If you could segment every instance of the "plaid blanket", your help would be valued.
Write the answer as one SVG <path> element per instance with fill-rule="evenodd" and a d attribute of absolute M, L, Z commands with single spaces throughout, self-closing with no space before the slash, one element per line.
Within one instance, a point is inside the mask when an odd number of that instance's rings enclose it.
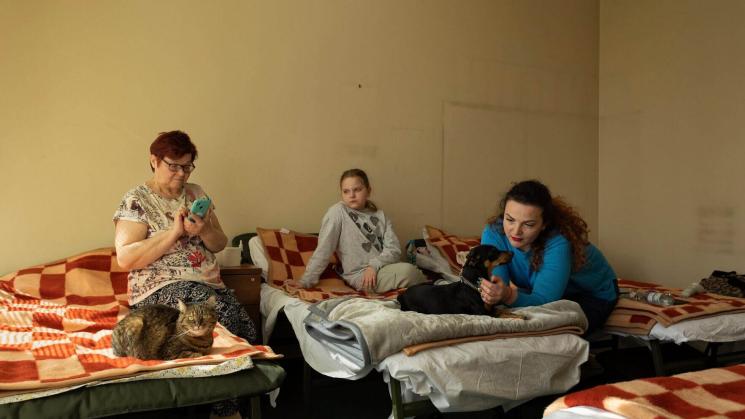
<path fill-rule="evenodd" d="M 340 297 L 351 296 L 369 299 L 387 300 L 394 299 L 404 290 L 402 289 L 392 290 L 381 294 L 377 294 L 372 292 L 358 291 L 346 284 L 343 280 L 334 278 L 328 278 L 324 279 L 320 279 L 317 285 L 307 289 L 293 285 L 283 280 L 269 280 L 269 285 L 285 292 L 291 296 L 312 303 Z"/>
<path fill-rule="evenodd" d="M 459 252 L 467 252 L 472 248 L 480 244 L 480 237 L 460 237 L 447 233 L 442 230 L 432 226 L 426 225 L 425 229 L 427 233 L 429 242 L 436 247 L 443 257 L 447 260 L 453 274 L 458 275 L 463 267 L 459 261 L 457 256 Z"/>
<path fill-rule="evenodd" d="M 299 280 L 305 271 L 306 266 L 317 245 L 318 237 L 314 235 L 305 234 L 283 229 L 269 229 L 257 228 L 257 233 L 260 238 L 269 262 L 267 284 L 273 287 L 279 289 L 296 298 L 313 303 L 332 298 L 351 296 L 372 299 L 395 299 L 404 289 L 393 290 L 380 294 L 363 291 L 358 291 L 347 285 L 335 271 L 333 267 L 338 263 L 335 254 L 321 276 L 315 287 L 304 289 L 287 280 Z"/>
<path fill-rule="evenodd" d="M 625 382 L 603 385 L 563 396 L 547 407 L 543 415 L 546 416 L 558 410 L 575 406 L 591 406 L 632 418 L 638 419 L 657 418 L 745 418 L 745 364 L 724 368 L 717 368 L 663 377 L 640 379 Z"/>
<path fill-rule="evenodd" d="M 619 279 L 618 284 L 620 288 L 631 288 L 653 290 L 663 292 L 670 292 L 677 300 L 684 301 L 685 304 L 663 307 L 621 297 L 605 324 L 604 329 L 608 331 L 615 331 L 635 335 L 648 335 L 656 323 L 666 326 L 685 320 L 707 316 L 726 314 L 745 311 L 745 299 L 725 296 L 709 293 L 696 294 L 690 297 L 681 296 L 682 289 L 664 287 L 657 284 Z"/>
<path fill-rule="evenodd" d="M 114 324 L 129 311 L 127 301 L 127 273 L 118 266 L 113 248 L 92 251 L 63 260 L 25 269 L 0 277 L 0 396 L 26 391 L 68 386 L 105 379 L 119 378 L 137 373 L 195 364 L 216 364 L 239 357 L 278 358 L 269 347 L 252 345 L 232 334 L 219 323 L 215 330 L 214 345 L 211 354 L 198 358 L 163 361 L 114 356 L 111 346 L 111 335 Z"/>

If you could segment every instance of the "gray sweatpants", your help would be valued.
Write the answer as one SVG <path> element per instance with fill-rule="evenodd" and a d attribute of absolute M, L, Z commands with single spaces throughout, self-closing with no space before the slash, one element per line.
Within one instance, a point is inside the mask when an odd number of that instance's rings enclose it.
<path fill-rule="evenodd" d="M 404 288 L 424 282 L 426 279 L 425 275 L 415 266 L 409 263 L 404 262 L 400 262 L 383 266 L 377 273 L 375 292 L 381 293 L 399 288 Z"/>

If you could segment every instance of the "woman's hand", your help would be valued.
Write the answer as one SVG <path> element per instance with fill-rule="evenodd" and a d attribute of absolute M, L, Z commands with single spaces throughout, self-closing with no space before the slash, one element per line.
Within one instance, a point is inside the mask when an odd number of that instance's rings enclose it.
<path fill-rule="evenodd" d="M 188 215 L 188 211 L 185 207 L 181 207 L 178 212 L 174 215 L 173 223 L 169 231 L 169 232 L 176 241 L 185 234 L 185 225 L 184 218 Z"/>
<path fill-rule="evenodd" d="M 212 208 L 210 207 L 204 218 L 202 218 L 194 214 L 189 212 L 186 208 L 181 208 L 186 212 L 182 217 L 183 223 L 183 227 L 186 232 L 190 237 L 199 236 L 203 231 L 209 229 L 209 223 L 206 221 L 209 220 L 212 215 Z"/>
<path fill-rule="evenodd" d="M 482 299 L 487 306 L 492 306 L 501 302 L 509 304 L 513 302 L 512 295 L 513 290 L 508 286 L 504 284 L 504 282 L 499 276 L 491 276 L 491 281 L 482 280 L 480 286 L 480 291 Z"/>
<path fill-rule="evenodd" d="M 363 276 L 362 289 L 367 290 L 374 291 L 376 286 L 377 280 L 377 272 L 374 268 L 369 266 L 364 270 Z"/>

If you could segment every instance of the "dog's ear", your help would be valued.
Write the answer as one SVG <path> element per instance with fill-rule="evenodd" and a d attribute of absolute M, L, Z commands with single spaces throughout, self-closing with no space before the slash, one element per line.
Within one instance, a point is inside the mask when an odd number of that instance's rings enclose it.
<path fill-rule="evenodd" d="M 512 258 L 513 254 L 510 252 L 504 251 L 500 251 L 500 255 L 497 257 L 496 262 L 497 265 L 502 265 L 510 262 Z"/>
<path fill-rule="evenodd" d="M 477 253 L 478 253 L 480 248 L 481 248 L 481 245 L 479 245 L 469 249 L 467 253 L 467 258 L 470 259 L 476 257 Z"/>

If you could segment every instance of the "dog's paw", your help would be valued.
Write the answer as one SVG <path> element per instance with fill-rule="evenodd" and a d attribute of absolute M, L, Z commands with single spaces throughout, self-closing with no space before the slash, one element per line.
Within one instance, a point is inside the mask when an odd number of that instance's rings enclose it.
<path fill-rule="evenodd" d="M 456 253 L 456 261 L 459 265 L 464 266 L 466 262 L 469 251 L 461 251 Z"/>

